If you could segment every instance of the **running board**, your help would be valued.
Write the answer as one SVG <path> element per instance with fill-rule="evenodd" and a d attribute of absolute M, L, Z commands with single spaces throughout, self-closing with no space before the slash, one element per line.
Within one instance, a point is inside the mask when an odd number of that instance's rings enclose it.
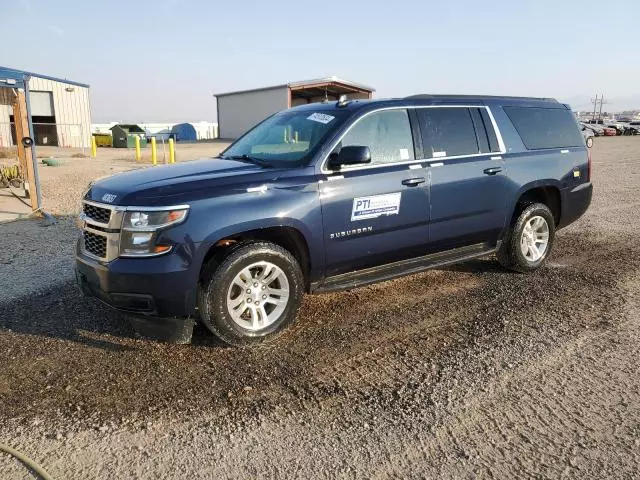
<path fill-rule="evenodd" d="M 458 263 L 491 254 L 498 250 L 498 246 L 491 246 L 485 243 L 480 243 L 414 258 L 329 277 L 311 287 L 312 293 L 318 293 L 355 288 L 408 275 L 451 264 Z"/>

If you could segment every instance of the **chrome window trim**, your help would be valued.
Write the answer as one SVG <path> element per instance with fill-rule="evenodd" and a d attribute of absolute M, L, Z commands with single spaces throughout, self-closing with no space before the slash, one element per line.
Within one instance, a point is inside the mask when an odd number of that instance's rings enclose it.
<path fill-rule="evenodd" d="M 499 129 L 490 107 L 486 105 L 444 105 L 401 106 L 384 107 L 369 111 L 360 117 L 354 122 L 334 141 L 321 163 L 321 173 L 329 175 L 340 173 L 394 166 L 411 165 L 417 163 L 425 163 L 439 162 L 464 158 L 470 158 L 501 155 L 506 154 L 506 147 L 501 133 Z M 326 168 L 329 156 L 335 148 L 356 124 L 369 115 L 375 113 L 388 110 L 394 110 L 427 109 L 429 108 L 485 108 L 488 114 L 496 135 L 500 151 L 465 155 L 440 157 L 436 158 L 427 158 L 373 165 L 366 165 L 343 168 L 342 167 L 338 170 L 330 170 Z"/>

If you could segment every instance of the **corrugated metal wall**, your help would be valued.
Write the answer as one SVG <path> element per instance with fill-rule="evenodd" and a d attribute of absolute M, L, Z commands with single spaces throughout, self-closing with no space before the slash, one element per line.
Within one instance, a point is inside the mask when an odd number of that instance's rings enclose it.
<path fill-rule="evenodd" d="M 83 147 L 90 147 L 91 141 L 91 115 L 89 93 L 89 88 L 59 82 L 33 76 L 28 84 L 31 91 L 37 91 L 52 92 L 57 134 L 59 145 L 78 148 Z M 9 117 L 12 113 L 11 107 L 7 105 L 0 105 L 0 145 L 7 146 L 11 144 L 10 130 L 5 127 L 9 122 Z"/>
<path fill-rule="evenodd" d="M 250 92 L 243 92 L 222 96 L 217 98 L 218 111 L 219 137 L 226 139 L 234 139 L 239 137 L 253 126 L 272 114 L 288 107 L 288 100 L 289 90 L 287 86 Z"/>

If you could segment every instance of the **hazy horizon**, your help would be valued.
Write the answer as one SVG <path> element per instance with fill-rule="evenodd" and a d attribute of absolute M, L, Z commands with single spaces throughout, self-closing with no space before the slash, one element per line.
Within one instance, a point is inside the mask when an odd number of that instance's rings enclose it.
<path fill-rule="evenodd" d="M 640 65 L 635 34 L 640 13 L 640 2 L 621 0 L 605 7 L 597 1 L 554 2 L 543 0 L 531 6 L 502 1 L 481 3 L 462 1 L 448 4 L 414 1 L 378 2 L 342 2 L 328 0 L 311 8 L 290 9 L 266 2 L 240 1 L 217 8 L 214 2 L 165 0 L 133 3 L 116 0 L 108 5 L 78 1 L 19 0 L 3 7 L 2 24 L 4 36 L 0 65 L 91 84 L 92 121 L 99 123 L 111 121 L 159 123 L 216 119 L 214 93 L 275 85 L 331 75 L 376 87 L 375 98 L 398 97 L 419 93 L 497 94 L 554 97 L 581 111 L 593 110 L 589 99 L 602 93 L 608 102 L 602 110 L 612 112 L 640 108 Z M 25 24 L 30 28 L 29 35 L 23 35 Z"/>

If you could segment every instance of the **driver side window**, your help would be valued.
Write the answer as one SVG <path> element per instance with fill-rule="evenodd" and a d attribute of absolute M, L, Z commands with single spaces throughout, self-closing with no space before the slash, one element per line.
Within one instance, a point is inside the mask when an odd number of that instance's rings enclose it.
<path fill-rule="evenodd" d="M 388 164 L 413 160 L 415 159 L 412 134 L 408 114 L 405 109 L 395 109 L 376 112 L 359 119 L 342 139 L 341 146 L 368 146 L 371 152 L 371 165 L 382 164 Z"/>

